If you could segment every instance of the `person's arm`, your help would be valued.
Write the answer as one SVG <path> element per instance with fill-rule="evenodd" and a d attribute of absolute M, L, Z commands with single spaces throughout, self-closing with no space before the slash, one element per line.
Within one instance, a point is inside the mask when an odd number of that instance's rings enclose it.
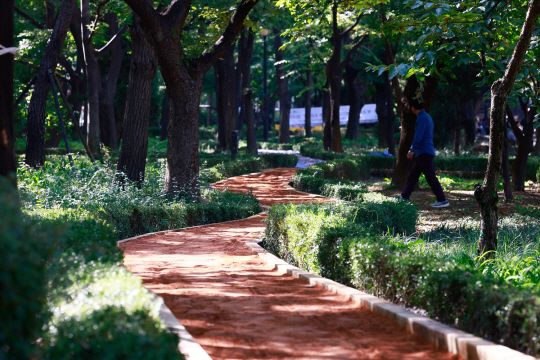
<path fill-rule="evenodd" d="M 416 124 L 414 137 L 413 142 L 411 147 L 411 151 L 414 153 L 420 146 L 422 140 L 423 140 L 426 130 L 427 127 L 426 120 L 423 116 L 419 116 L 417 119 Z"/>

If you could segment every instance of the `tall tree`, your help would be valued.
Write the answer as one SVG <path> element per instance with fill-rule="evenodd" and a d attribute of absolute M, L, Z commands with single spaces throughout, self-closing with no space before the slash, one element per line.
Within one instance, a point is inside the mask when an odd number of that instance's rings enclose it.
<path fill-rule="evenodd" d="M 118 82 L 122 66 L 124 52 L 121 39 L 116 39 L 120 31 L 116 14 L 112 12 L 108 12 L 103 19 L 108 25 L 108 33 L 113 42 L 108 48 L 109 58 L 109 64 L 108 69 L 102 80 L 102 87 L 100 93 L 100 129 L 102 142 L 107 146 L 115 150 L 118 146 L 118 133 L 117 124 L 114 106 Z"/>
<path fill-rule="evenodd" d="M 144 180 L 148 143 L 148 128 L 150 120 L 151 106 L 152 83 L 157 65 L 153 48 L 148 42 L 144 33 L 141 28 L 137 18 L 131 29 L 132 54 L 129 75 L 129 79 L 123 123 L 123 139 L 117 169 L 122 174 L 129 180 L 140 183 Z"/>
<path fill-rule="evenodd" d="M 280 124 L 279 139 L 280 143 L 288 143 L 290 140 L 290 122 L 291 100 L 289 90 L 288 80 L 285 71 L 285 61 L 282 48 L 283 42 L 280 34 L 278 30 L 274 30 L 274 45 L 275 57 L 276 79 L 278 91 L 280 108 Z"/>
<path fill-rule="evenodd" d="M 239 53 L 238 58 L 239 68 L 241 75 L 241 99 L 240 124 L 246 124 L 247 130 L 247 152 L 252 155 L 257 155 L 257 150 L 256 137 L 254 120 L 253 93 L 251 83 L 251 66 L 253 54 L 254 42 L 254 34 L 252 28 L 245 28 L 242 32 L 239 44 Z"/>
<path fill-rule="evenodd" d="M 232 47 L 236 38 L 243 26 L 244 21 L 253 7 L 257 4 L 257 0 L 243 0 L 238 4 L 234 13 L 228 22 L 222 35 L 215 44 L 198 56 L 191 59 L 186 59 L 182 41 L 182 33 L 192 7 L 190 0 L 183 1 L 173 0 L 167 9 L 160 13 L 153 6 L 151 0 L 124 0 L 141 19 L 142 26 L 154 49 L 167 89 L 167 94 L 171 103 L 171 113 L 169 125 L 167 163 L 165 182 L 165 190 L 170 194 L 184 193 L 196 197 L 200 195 L 199 184 L 199 167 L 198 150 L 199 144 L 198 123 L 200 99 L 203 76 L 218 58 L 224 55 L 226 51 Z"/>
<path fill-rule="evenodd" d="M 503 139 L 505 127 L 504 123 L 506 103 L 508 95 L 511 91 L 520 68 L 522 64 L 533 34 L 540 11 L 540 0 L 530 0 L 525 20 L 520 35 L 509 62 L 506 67 L 504 75 L 493 83 L 491 89 L 490 124 L 490 132 L 488 165 L 482 185 L 476 187 L 474 195 L 480 207 L 481 213 L 481 233 L 478 245 L 478 253 L 487 257 L 492 257 L 497 248 L 498 216 L 497 204 L 498 200 L 497 187 L 499 174 L 501 166 Z"/>
<path fill-rule="evenodd" d="M 48 75 L 48 71 L 54 71 L 59 59 L 61 52 L 75 7 L 74 0 L 63 0 L 60 7 L 51 36 L 48 42 L 41 60 L 39 69 L 35 77 L 34 86 L 34 90 L 29 104 L 27 132 L 27 143 L 25 161 L 29 166 L 36 167 L 42 166 L 45 161 L 45 110 L 47 97 L 51 86 Z"/>
<path fill-rule="evenodd" d="M 236 128 L 236 117 L 237 93 L 236 89 L 238 85 L 235 66 L 234 55 L 234 49 L 232 46 L 226 50 L 222 58 L 218 59 L 214 66 L 216 77 L 218 104 L 218 150 L 222 151 L 231 150 L 233 145 L 232 140 L 232 136 L 233 132 Z"/>
<path fill-rule="evenodd" d="M 3 48 L 0 47 L 0 52 L 4 51 L 0 56 L 0 86 L 0 176 L 9 177 L 15 185 L 16 164 L 14 150 L 14 129 L 13 94 L 13 62 L 14 54 L 5 50 L 14 46 L 13 30 L 14 0 L 8 0 L 3 2 L 0 13 L 0 44 Z"/>

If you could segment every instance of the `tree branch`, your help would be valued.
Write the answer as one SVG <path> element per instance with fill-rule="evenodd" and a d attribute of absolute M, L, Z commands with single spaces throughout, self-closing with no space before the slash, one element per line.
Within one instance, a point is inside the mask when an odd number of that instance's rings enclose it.
<path fill-rule="evenodd" d="M 127 25 L 124 24 L 117 32 L 117 33 L 113 35 L 109 41 L 102 47 L 100 49 L 96 50 L 96 52 L 98 55 L 105 51 L 113 44 L 117 41 L 127 28 Z"/>
<path fill-rule="evenodd" d="M 357 17 L 356 21 L 342 32 L 341 33 L 340 35 L 342 38 L 346 36 L 358 25 L 364 14 L 362 13 Z"/>
<path fill-rule="evenodd" d="M 173 0 L 169 6 L 162 14 L 167 24 L 172 27 L 176 28 L 177 31 L 179 31 L 183 28 L 191 7 L 192 0 Z"/>
<path fill-rule="evenodd" d="M 367 37 L 367 35 L 363 35 L 360 40 L 350 49 L 341 65 L 344 66 L 349 63 L 352 59 L 352 57 L 356 51 L 361 45 Z"/>
<path fill-rule="evenodd" d="M 44 29 L 47 27 L 42 23 L 41 23 L 35 19 L 33 17 L 17 7 L 15 7 L 15 12 L 23 18 L 39 29 Z"/>
<path fill-rule="evenodd" d="M 191 62 L 193 68 L 201 72 L 203 72 L 209 69 L 217 58 L 222 55 L 227 48 L 231 46 L 242 29 L 243 27 L 244 21 L 253 7 L 258 3 L 258 0 L 242 0 L 229 22 L 222 36 L 217 41 L 212 48 L 206 51 L 198 58 Z"/>
<path fill-rule="evenodd" d="M 160 23 L 160 16 L 157 11 L 153 7 L 151 1 L 147 0 L 124 0 L 137 16 L 141 19 L 141 23 L 146 30 L 154 37 L 160 40 L 163 36 L 163 32 Z"/>

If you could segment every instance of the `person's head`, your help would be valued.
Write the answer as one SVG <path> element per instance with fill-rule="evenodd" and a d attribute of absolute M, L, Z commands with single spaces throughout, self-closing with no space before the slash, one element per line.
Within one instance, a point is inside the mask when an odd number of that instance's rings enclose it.
<path fill-rule="evenodd" d="M 412 112 L 415 114 L 417 114 L 424 109 L 424 104 L 422 100 L 415 98 L 410 98 L 408 101 Z"/>

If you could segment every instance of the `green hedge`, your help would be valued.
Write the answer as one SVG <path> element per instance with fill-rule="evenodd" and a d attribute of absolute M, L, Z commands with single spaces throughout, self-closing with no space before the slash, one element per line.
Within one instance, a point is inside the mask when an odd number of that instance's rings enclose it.
<path fill-rule="evenodd" d="M 0 209 L 0 251 L 2 258 L 0 265 L 0 358 L 25 359 L 32 358 L 35 351 L 34 342 L 38 336 L 46 318 L 46 295 L 47 291 L 46 272 L 46 266 L 52 255 L 52 247 L 58 235 L 58 231 L 53 229 L 46 229 L 30 220 L 25 218 L 19 209 L 19 202 L 16 192 L 4 178 L 0 177 L 0 201 L 2 205 Z"/>
<path fill-rule="evenodd" d="M 326 160 L 347 159 L 355 159 L 362 158 L 367 164 L 371 171 L 394 169 L 395 165 L 395 158 L 389 157 L 372 156 L 368 154 L 359 155 L 343 153 L 337 153 L 325 151 L 320 142 L 308 142 L 300 145 L 300 151 L 302 155 L 318 159 Z M 460 173 L 461 176 L 477 177 L 485 172 L 487 167 L 487 157 L 483 156 L 465 155 L 457 156 L 435 156 L 435 168 L 440 171 Z M 527 163 L 526 177 L 530 180 L 536 180 L 540 182 L 540 157 L 536 156 L 530 156 Z M 510 159 L 511 164 L 514 159 Z"/>
<path fill-rule="evenodd" d="M 146 179 L 140 188 L 128 184 L 123 187 L 116 186 L 114 164 L 94 163 L 76 156 L 74 169 L 61 158 L 51 157 L 44 167 L 36 170 L 20 166 L 18 176 L 23 215 L 5 206 L 0 211 L 0 217 L 10 220 L 0 224 L 0 250 L 12 255 L 0 263 L 0 283 L 2 294 L 12 294 L 13 298 L 1 296 L 2 310 L 11 312 L 0 320 L 0 352 L 9 352 L 10 358 L 29 358 L 29 356 L 11 356 L 10 353 L 23 354 L 36 353 L 36 358 L 123 358 L 128 356 L 142 358 L 149 353 L 156 359 L 182 358 L 176 349 L 177 341 L 160 323 L 157 304 L 138 279 L 121 266 L 122 254 L 116 246 L 117 240 L 143 233 L 242 218 L 261 212 L 257 200 L 251 196 L 208 189 L 203 189 L 200 202 L 167 198 L 161 191 L 164 168 L 157 162 L 148 164 Z M 39 348 L 35 350 L 31 345 L 37 338 L 41 339 Z M 49 250 L 49 244 L 55 244 L 54 251 Z M 5 318 L 11 326 L 2 324 Z M 11 231 L 3 231 L 4 224 Z"/>
<path fill-rule="evenodd" d="M 491 276 L 469 256 L 463 253 L 445 254 L 430 243 L 384 234 L 381 226 L 365 226 L 380 218 L 375 217 L 370 221 L 361 222 L 351 221 L 351 211 L 348 206 L 322 205 L 279 205 L 273 207 L 269 213 L 264 243 L 269 251 L 307 270 L 410 307 L 423 309 L 433 318 L 475 334 L 536 356 L 540 355 L 539 339 L 540 335 L 540 297 L 537 293 L 524 289 L 516 288 L 498 278 Z"/>

